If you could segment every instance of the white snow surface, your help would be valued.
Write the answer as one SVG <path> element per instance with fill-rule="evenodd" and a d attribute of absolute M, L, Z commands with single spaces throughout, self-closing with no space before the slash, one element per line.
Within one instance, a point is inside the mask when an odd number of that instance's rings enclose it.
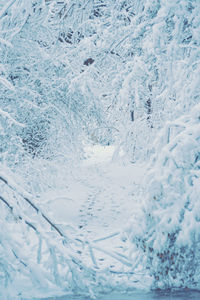
<path fill-rule="evenodd" d="M 80 239 L 87 245 L 91 245 L 92 249 L 90 253 L 90 246 L 82 249 L 77 249 L 82 261 L 90 268 L 96 267 L 100 270 L 107 270 L 116 276 L 117 287 L 126 283 L 126 287 L 144 289 L 148 290 L 151 284 L 151 280 L 147 274 L 146 276 L 141 263 L 133 275 L 133 268 L 132 246 L 124 234 L 124 229 L 136 208 L 139 201 L 138 195 L 140 191 L 145 171 L 145 166 L 141 164 L 133 164 L 124 160 L 123 156 L 114 163 L 112 159 L 115 148 L 111 146 L 94 146 L 86 148 L 86 157 L 81 164 L 75 166 L 66 176 L 66 188 L 59 191 L 44 193 L 41 197 L 41 208 L 43 212 L 47 213 L 53 222 L 65 231 L 68 236 L 70 235 L 72 239 Z M 127 275 L 130 271 L 133 280 L 127 281 Z M 120 277 L 120 283 L 117 281 Z"/>
<path fill-rule="evenodd" d="M 66 188 L 59 191 L 44 193 L 41 198 L 44 205 L 43 210 L 46 210 L 53 220 L 59 224 L 66 224 L 70 225 L 76 229 L 92 238 L 100 237 L 102 235 L 106 235 L 122 228 L 130 217 L 134 209 L 137 198 L 137 190 L 143 178 L 145 171 L 144 165 L 133 164 L 125 162 L 122 158 L 119 162 L 112 162 L 112 158 L 115 148 L 112 146 L 94 146 L 86 148 L 86 158 L 80 166 L 75 166 L 66 179 Z"/>

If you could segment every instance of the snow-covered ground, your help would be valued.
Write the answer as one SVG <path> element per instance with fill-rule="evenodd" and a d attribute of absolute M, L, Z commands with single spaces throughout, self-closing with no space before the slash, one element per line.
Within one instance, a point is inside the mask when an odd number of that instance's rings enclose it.
<path fill-rule="evenodd" d="M 64 255 L 77 258 L 86 269 L 97 271 L 97 278 L 99 273 L 110 280 L 110 287 L 118 286 L 122 291 L 127 288 L 144 288 L 144 273 L 141 268 L 136 275 L 132 265 L 133 260 L 130 255 L 131 243 L 123 233 L 123 229 L 134 211 L 140 198 L 138 195 L 145 172 L 145 165 L 128 163 L 122 155 L 118 160 L 113 160 L 114 147 L 93 146 L 86 148 L 85 158 L 81 162 L 67 165 L 59 165 L 52 161 L 46 161 L 42 159 L 36 159 L 32 161 L 32 165 L 24 165 L 24 169 L 27 168 L 27 180 L 30 184 L 23 189 L 23 181 L 17 175 L 14 181 L 7 171 L 2 178 L 6 177 L 2 184 L 5 190 L 5 197 L 9 195 L 9 201 L 15 205 L 15 193 L 19 192 L 19 200 L 29 221 L 34 224 L 38 223 L 38 228 L 46 238 L 51 236 L 49 250 L 55 247 L 58 254 L 59 259 Z M 17 289 L 16 293 L 23 291 L 23 299 L 36 299 L 43 297 L 63 295 L 63 288 L 52 287 L 47 291 L 46 284 L 33 289 L 31 279 L 25 282 L 23 276 L 15 279 L 13 284 Z M 44 244 L 40 252 L 40 244 L 38 247 L 38 232 L 33 231 L 27 233 L 29 243 L 19 252 L 22 257 L 30 251 L 32 256 L 38 257 L 38 252 L 42 259 L 42 264 L 52 267 L 46 245 Z M 63 250 L 62 239 L 59 238 L 58 230 L 54 231 L 48 224 L 54 224 L 69 242 L 65 249 L 66 253 L 59 250 Z M 21 221 L 15 229 L 15 238 L 18 231 L 17 244 L 23 237 L 23 231 L 21 235 Z M 40 262 L 34 269 L 34 278 L 38 278 L 38 274 L 42 274 Z M 35 214 L 34 206 L 38 208 L 41 214 Z M 64 271 L 60 269 L 60 276 L 64 276 Z M 35 204 L 30 206 L 28 198 Z M 131 276 L 131 280 L 127 282 L 127 277 Z M 145 287 L 149 287 L 148 278 Z M 65 268 L 59 260 L 59 265 Z M 107 286 L 107 280 L 104 285 Z"/>
<path fill-rule="evenodd" d="M 55 222 L 60 224 L 64 223 L 70 225 L 83 234 L 87 234 L 88 238 L 92 239 L 118 231 L 127 221 L 131 216 L 137 200 L 137 192 L 144 175 L 145 170 L 144 166 L 123 162 L 123 160 L 116 163 L 112 161 L 114 147 L 110 146 L 95 146 L 86 148 L 87 152 L 86 158 L 81 165 L 75 167 L 66 179 L 67 184 L 65 189 L 58 192 L 57 190 L 55 196 L 52 192 L 41 195 L 45 204 L 44 207 L 52 217 Z"/>
<path fill-rule="evenodd" d="M 140 292 L 136 291 L 135 293 L 128 293 L 120 294 L 114 293 L 106 295 L 103 295 L 97 298 L 99 300 L 186 300 L 190 299 L 195 300 L 199 300 L 200 296 L 199 292 L 197 291 L 187 291 L 171 293 L 163 292 L 147 292 L 149 293 Z M 62 297 L 56 298 L 49 298 L 45 300 L 88 300 L 88 298 L 86 297 L 66 296 Z"/>
<path fill-rule="evenodd" d="M 88 233 L 91 237 L 95 237 L 99 234 L 111 232 L 119 229 L 129 218 L 134 208 L 134 203 L 137 199 L 137 188 L 142 180 L 145 170 L 144 166 L 119 162 L 112 162 L 112 155 L 115 149 L 110 146 L 105 147 L 101 146 L 96 146 L 88 148 L 88 157 L 79 166 L 74 169 L 68 178 L 66 178 L 67 188 L 61 191 L 59 195 L 57 190 L 56 195 L 50 194 L 42 195 L 48 199 L 47 210 L 57 222 L 62 223 L 62 222 L 70 224 L 77 229 Z"/>
<path fill-rule="evenodd" d="M 96 297 L 96 300 L 186 300 L 190 299 L 193 300 L 198 300 L 200 299 L 200 295 L 199 291 L 193 290 L 186 290 L 173 292 L 167 291 L 150 291 L 146 292 L 144 291 L 137 290 L 133 291 L 125 291 L 120 293 L 114 292 L 106 294 L 102 294 Z M 24 298 L 19 298 L 22 300 L 76 300 L 90 300 L 92 299 L 87 296 L 76 295 L 64 294 L 66 295 L 55 297 L 57 296 L 45 298 L 34 298 L 36 297 L 26 299 Z M 7 298 L 2 298 L 2 300 L 7 300 Z"/>
<path fill-rule="evenodd" d="M 86 159 L 80 164 L 72 169 L 66 177 L 66 188 L 55 192 L 45 193 L 41 196 L 43 205 L 42 210 L 48 213 L 53 221 L 64 228 L 74 236 L 84 241 L 88 241 L 95 244 L 95 263 L 98 267 L 103 268 L 107 267 L 114 271 L 119 271 L 125 265 L 124 272 L 128 271 L 129 267 L 128 256 L 128 251 L 129 247 L 128 243 L 121 233 L 122 230 L 130 218 L 137 205 L 138 200 L 137 195 L 140 190 L 145 171 L 145 166 L 140 164 L 131 164 L 123 160 L 123 157 L 116 162 L 112 160 L 115 149 L 111 146 L 94 146 L 86 148 Z M 90 253 L 85 251 L 81 258 L 86 264 L 91 265 Z M 116 257 L 114 254 L 118 253 Z"/>

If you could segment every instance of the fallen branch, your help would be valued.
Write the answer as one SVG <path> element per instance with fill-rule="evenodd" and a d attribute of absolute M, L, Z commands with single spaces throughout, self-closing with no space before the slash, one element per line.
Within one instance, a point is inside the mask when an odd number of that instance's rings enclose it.
<path fill-rule="evenodd" d="M 0 195 L 0 199 L 5 205 L 6 203 L 7 208 L 8 207 L 12 214 L 13 214 L 13 207 L 1 196 Z M 26 220 L 24 220 L 25 224 L 32 228 L 34 231 L 38 233 L 38 232 L 36 228 L 33 224 Z M 22 220 L 24 219 L 20 216 L 18 216 L 19 221 L 20 220 Z"/>
<path fill-rule="evenodd" d="M 40 213 L 41 215 L 54 230 L 62 237 L 66 239 L 68 239 L 54 223 L 39 209 L 27 195 L 28 193 L 25 191 L 21 191 L 23 190 L 10 179 L 6 178 L 0 174 L 0 180 L 4 182 L 7 186 L 18 194 L 34 209 L 37 213 L 38 215 Z M 1 197 L 1 200 L 6 202 L 3 203 L 7 204 L 7 206 L 13 209 L 8 203 L 6 200 Z"/>
<path fill-rule="evenodd" d="M 113 253 L 107 250 L 101 248 L 94 245 L 91 245 L 92 248 L 97 250 L 117 260 L 123 264 L 129 267 L 132 267 L 132 263 L 126 259 L 123 259 L 125 258 L 119 256 L 117 253 Z"/>

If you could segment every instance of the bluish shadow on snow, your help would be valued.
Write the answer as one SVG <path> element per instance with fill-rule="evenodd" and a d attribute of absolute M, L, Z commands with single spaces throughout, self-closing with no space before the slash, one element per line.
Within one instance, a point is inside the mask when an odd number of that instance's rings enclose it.
<path fill-rule="evenodd" d="M 167 292 L 159 291 L 157 292 L 150 292 L 146 293 L 142 292 L 128 293 L 120 294 L 114 293 L 110 294 L 102 295 L 96 298 L 96 300 L 191 300 L 199 300 L 200 298 L 200 291 L 187 291 Z M 92 299 L 88 297 L 76 296 L 65 295 L 67 296 L 55 297 L 48 298 L 42 299 L 36 299 L 39 300 L 90 300 Z"/>

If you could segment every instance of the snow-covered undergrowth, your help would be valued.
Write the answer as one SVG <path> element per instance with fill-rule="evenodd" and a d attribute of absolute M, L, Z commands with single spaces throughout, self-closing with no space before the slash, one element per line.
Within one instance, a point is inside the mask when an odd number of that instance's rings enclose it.
<path fill-rule="evenodd" d="M 146 191 L 143 195 L 142 204 L 140 208 L 136 213 L 127 229 L 127 233 L 130 239 L 135 246 L 135 253 L 141 257 L 143 263 L 154 278 L 154 283 L 153 287 L 164 288 L 189 288 L 200 289 L 200 283 L 200 186 L 199 182 L 200 178 L 200 104 L 192 109 L 191 113 L 181 117 L 172 122 L 168 122 L 160 133 L 154 144 L 154 148 L 155 152 L 149 167 L 145 181 Z"/>

